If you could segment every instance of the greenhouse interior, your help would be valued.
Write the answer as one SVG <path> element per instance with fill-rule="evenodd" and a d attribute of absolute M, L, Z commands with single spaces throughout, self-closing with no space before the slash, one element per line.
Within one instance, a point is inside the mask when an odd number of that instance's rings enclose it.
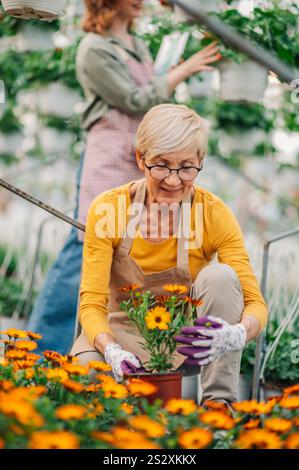
<path fill-rule="evenodd" d="M 299 449 L 299 111 L 299 6 L 297 0 L 199 0 L 185 1 L 134 0 L 104 1 L 64 0 L 1 1 L 0 6 L 0 399 L 0 449 Z M 96 3 L 100 15 L 113 24 L 125 14 L 119 10 L 115 17 L 108 16 L 117 3 L 133 10 L 130 34 L 146 47 L 153 63 L 156 80 L 168 76 L 206 47 L 216 44 L 218 60 L 180 81 L 163 102 L 185 106 L 204 119 L 208 126 L 208 148 L 203 167 L 193 183 L 223 201 L 239 222 L 252 269 L 268 308 L 268 319 L 263 331 L 243 347 L 236 393 L 238 397 L 233 403 L 207 401 L 202 405 L 201 372 L 182 380 L 179 395 L 170 395 L 163 401 L 152 382 L 143 381 L 132 364 L 134 375 L 120 382 L 105 372 L 114 370 L 109 360 L 91 359 L 89 363 L 81 364 L 69 350 L 78 336 L 79 295 L 63 288 L 51 291 L 51 281 L 56 275 L 52 268 L 72 231 L 84 228 L 86 220 L 78 218 L 78 175 L 88 153 L 92 154 L 92 129 L 82 125 L 82 115 L 87 117 L 86 90 L 78 78 L 77 53 L 85 36 L 97 36 L 81 26 L 86 10 Z M 57 316 L 48 322 L 54 339 L 47 342 L 45 332 L 36 326 L 42 319 L 32 319 L 39 298 L 46 302 L 45 288 L 52 292 L 50 303 L 62 294 L 65 304 L 74 303 L 75 314 L 69 323 L 65 349 L 56 346 L 66 333 Z M 132 170 L 119 181 L 117 175 L 92 197 L 136 179 Z M 150 106 L 142 111 L 139 121 L 151 107 L 160 104 L 155 95 Z M 136 118 L 122 112 L 136 132 Z M 97 89 L 111 91 L 112 85 L 102 82 Z M 182 295 L 173 285 L 167 295 Z M 136 289 L 133 278 L 130 293 L 132 300 Z M 93 250 L 84 243 L 84 257 Z M 66 257 L 63 261 L 70 267 L 72 262 Z M 89 179 L 94 170 L 90 162 Z M 133 96 L 130 106 L 139 100 Z M 141 79 L 139 88 L 147 86 Z M 223 303 L 227 294 L 222 289 Z M 79 283 L 80 265 L 76 273 Z M 109 77 L 110 69 L 103 76 Z"/>

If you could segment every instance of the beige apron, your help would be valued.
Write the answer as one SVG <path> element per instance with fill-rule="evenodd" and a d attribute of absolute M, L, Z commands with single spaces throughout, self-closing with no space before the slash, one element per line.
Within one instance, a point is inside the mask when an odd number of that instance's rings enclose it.
<path fill-rule="evenodd" d="M 190 221 L 190 217 L 184 217 L 184 222 L 189 224 L 189 228 L 179 231 L 182 235 L 177 237 L 177 264 L 176 266 L 163 271 L 146 274 L 130 255 L 132 244 L 136 234 L 136 229 L 141 217 L 141 212 L 135 226 L 135 234 L 132 239 L 126 233 L 119 244 L 113 258 L 111 270 L 110 283 L 110 294 L 107 308 L 108 312 L 108 322 L 116 341 L 123 349 L 133 353 L 144 363 L 150 359 L 149 353 L 143 349 L 140 343 L 143 340 L 134 324 L 132 325 L 126 313 L 120 310 L 119 303 L 131 296 L 127 293 L 121 292 L 118 288 L 136 283 L 144 291 L 148 290 L 157 295 L 167 295 L 167 292 L 161 287 L 166 284 L 178 284 L 185 285 L 190 293 L 192 282 L 192 278 L 189 269 L 188 255 L 187 240 L 183 235 L 189 233 Z M 87 350 L 91 352 L 96 350 L 89 343 L 83 332 L 73 346 L 71 353 L 76 355 Z M 146 193 L 146 182 L 144 177 L 136 182 L 137 186 L 134 203 L 140 203 L 144 204 Z M 175 370 L 185 361 L 186 357 L 176 352 L 175 352 L 173 361 Z M 190 202 L 190 194 L 181 202 L 185 203 Z M 182 223 L 183 219 L 181 210 L 179 226 L 182 228 Z M 186 308 L 186 316 L 190 310 Z"/>

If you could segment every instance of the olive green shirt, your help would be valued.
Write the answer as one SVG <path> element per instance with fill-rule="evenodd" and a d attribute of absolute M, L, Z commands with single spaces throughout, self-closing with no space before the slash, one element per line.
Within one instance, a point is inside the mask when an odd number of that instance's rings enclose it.
<path fill-rule="evenodd" d="M 133 36 L 135 50 L 129 49 L 127 45 L 108 31 L 106 37 L 92 32 L 86 34 L 79 44 L 76 59 L 76 74 L 85 94 L 86 104 L 82 117 L 82 127 L 87 130 L 97 121 L 107 114 L 110 109 L 115 108 L 125 113 L 136 116 L 142 115 L 152 107 L 158 104 L 168 101 L 171 94 L 168 88 L 167 75 L 153 76 L 145 86 L 138 86 L 131 75 L 125 59 L 131 57 L 140 62 L 152 61 L 148 49 L 143 41 Z"/>

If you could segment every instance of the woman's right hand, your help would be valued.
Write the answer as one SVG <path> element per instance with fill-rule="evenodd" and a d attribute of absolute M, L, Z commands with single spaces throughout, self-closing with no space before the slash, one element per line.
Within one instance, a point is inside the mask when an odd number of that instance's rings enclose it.
<path fill-rule="evenodd" d="M 124 376 L 124 373 L 128 373 L 137 371 L 139 372 L 144 371 L 138 358 L 133 354 L 127 351 L 122 349 L 120 345 L 116 343 L 110 343 L 105 347 L 104 355 L 106 363 L 110 365 L 116 381 L 121 382 Z"/>
<path fill-rule="evenodd" d="M 215 41 L 210 44 L 198 52 L 194 54 L 188 59 L 184 63 L 189 73 L 189 76 L 204 71 L 210 71 L 214 69 L 209 64 L 213 63 L 220 59 L 221 55 L 219 52 L 219 48 L 216 41 Z"/>

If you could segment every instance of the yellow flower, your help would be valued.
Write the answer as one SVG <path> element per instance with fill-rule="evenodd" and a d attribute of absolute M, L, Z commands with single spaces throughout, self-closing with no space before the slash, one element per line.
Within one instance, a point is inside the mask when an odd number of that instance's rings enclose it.
<path fill-rule="evenodd" d="M 168 325 L 171 321 L 170 312 L 169 312 L 163 307 L 161 307 L 157 306 L 147 312 L 147 314 L 145 317 L 146 324 L 148 328 L 149 329 L 153 329 L 157 328 L 160 330 L 166 330 L 168 329 Z"/>
<path fill-rule="evenodd" d="M 284 444 L 287 449 L 299 449 L 299 433 L 294 433 L 290 435 L 289 435 Z"/>
<path fill-rule="evenodd" d="M 282 398 L 279 404 L 280 404 L 281 407 L 289 409 L 298 409 L 299 407 L 299 396 L 293 395 L 295 396 L 290 396 Z"/>
<path fill-rule="evenodd" d="M 64 370 L 70 374 L 73 375 L 78 375 L 78 376 L 82 375 L 86 375 L 89 373 L 89 369 L 83 365 L 77 364 L 65 363 L 63 366 Z"/>
<path fill-rule="evenodd" d="M 187 399 L 172 399 L 166 402 L 165 409 L 170 413 L 175 414 L 179 414 L 188 415 L 193 413 L 197 410 L 197 406 L 194 401 L 195 400 Z"/>
<path fill-rule="evenodd" d="M 113 385 L 117 385 L 117 383 L 114 378 L 110 375 L 106 374 L 97 374 L 96 377 L 96 379 L 103 383 L 107 383 Z"/>
<path fill-rule="evenodd" d="M 179 443 L 180 447 L 187 449 L 201 449 L 207 447 L 212 442 L 213 438 L 213 434 L 208 430 L 196 427 L 184 432 L 179 436 Z"/>
<path fill-rule="evenodd" d="M 86 408 L 80 405 L 72 404 L 66 404 L 68 405 L 63 405 L 57 408 L 56 411 L 56 415 L 59 419 L 66 420 L 78 420 L 82 419 L 85 415 L 87 410 L 86 409 Z"/>
<path fill-rule="evenodd" d="M 209 425 L 215 428 L 220 429 L 230 430 L 231 429 L 235 426 L 235 422 L 233 418 L 225 413 L 221 411 L 213 410 L 210 411 L 206 411 L 200 415 L 200 420 L 204 423 Z"/>
<path fill-rule="evenodd" d="M 79 449 L 80 445 L 79 441 L 76 435 L 68 431 L 40 431 L 32 433 L 28 446 L 31 449 Z"/>
<path fill-rule="evenodd" d="M 170 292 L 174 294 L 183 294 L 187 292 L 188 290 L 188 289 L 185 285 L 173 284 L 167 284 L 163 286 L 163 289 Z"/>
<path fill-rule="evenodd" d="M 237 448 L 248 449 L 277 449 L 281 448 L 282 444 L 279 438 L 275 433 L 262 429 L 254 429 L 247 431 L 243 432 L 240 436 L 236 441 Z"/>
<path fill-rule="evenodd" d="M 127 386 L 129 393 L 134 396 L 148 396 L 153 394 L 159 389 L 155 385 L 137 378 L 133 378 L 128 382 Z"/>
<path fill-rule="evenodd" d="M 276 399 L 272 399 L 266 402 L 258 402 L 256 408 L 256 414 L 258 415 L 263 414 L 267 414 L 271 412 L 276 403 Z"/>
<path fill-rule="evenodd" d="M 35 362 L 40 359 L 40 355 L 33 353 L 26 353 L 26 360 L 33 361 Z"/>
<path fill-rule="evenodd" d="M 35 362 L 36 361 L 28 360 L 15 360 L 13 364 L 15 372 L 16 370 L 32 368 L 34 366 Z"/>
<path fill-rule="evenodd" d="M 81 393 L 84 389 L 84 385 L 78 382 L 72 380 L 66 379 L 68 380 L 62 380 L 62 385 L 68 390 L 75 393 Z"/>
<path fill-rule="evenodd" d="M 272 417 L 267 419 L 266 419 L 264 423 L 265 428 L 271 431 L 279 433 L 283 433 L 287 432 L 291 429 L 292 425 L 292 421 L 282 418 L 276 417 Z"/>
<path fill-rule="evenodd" d="M 20 400 L 7 398 L 5 401 L 1 402 L 0 409 L 3 413 L 14 418 L 22 424 L 27 426 L 40 427 L 44 425 L 44 421 L 42 417 L 38 414 L 32 405 L 24 400 Z"/>
<path fill-rule="evenodd" d="M 38 346 L 36 342 L 34 341 L 33 341 L 20 340 L 15 343 L 16 348 L 27 351 L 31 351 L 37 348 Z"/>
<path fill-rule="evenodd" d="M 27 337 L 32 340 L 38 340 L 42 339 L 42 335 L 34 332 L 28 331 L 27 333 Z"/>
<path fill-rule="evenodd" d="M 127 403 L 123 403 L 120 407 L 121 410 L 125 412 L 125 413 L 129 415 L 132 414 L 134 409 L 133 405 L 131 405 Z"/>
<path fill-rule="evenodd" d="M 26 368 L 25 374 L 25 378 L 29 380 L 33 378 L 35 374 L 35 372 L 34 368 L 28 368 L 27 370 Z"/>
<path fill-rule="evenodd" d="M 120 384 L 116 384 L 116 385 L 108 383 L 104 383 L 102 386 L 102 389 L 104 393 L 104 396 L 107 398 L 111 397 L 121 399 L 125 398 L 128 396 L 128 392 L 125 386 Z"/>
<path fill-rule="evenodd" d="M 93 361 L 89 362 L 88 366 L 92 369 L 96 370 L 98 372 L 107 371 L 111 371 L 112 369 L 110 365 L 104 362 L 100 361 Z"/>
<path fill-rule="evenodd" d="M 26 338 L 27 336 L 27 332 L 22 330 L 20 330 L 13 328 L 11 328 L 5 331 L 0 332 L 0 333 L 5 334 L 10 337 L 17 338 Z"/>
<path fill-rule="evenodd" d="M 296 385 L 288 387 L 283 390 L 284 395 L 289 395 L 293 393 L 299 393 L 299 384 L 296 384 Z"/>
<path fill-rule="evenodd" d="M 247 400 L 240 402 L 236 402 L 232 403 L 233 408 L 237 411 L 243 413 L 255 413 L 257 406 L 258 402 L 255 400 Z"/>
<path fill-rule="evenodd" d="M 19 350 L 15 349 L 9 349 L 5 354 L 6 359 L 11 360 L 21 360 L 25 359 L 27 354 L 26 351 Z"/>
<path fill-rule="evenodd" d="M 54 368 L 48 370 L 46 375 L 48 380 L 59 381 L 64 381 L 68 379 L 68 375 L 66 371 L 62 369 L 58 368 Z"/>
<path fill-rule="evenodd" d="M 129 424 L 135 429 L 139 431 L 141 431 L 145 433 L 147 437 L 152 438 L 157 438 L 161 437 L 165 435 L 165 427 L 159 423 L 151 419 L 147 416 L 143 415 L 138 415 L 140 416 L 135 416 L 130 418 L 129 420 Z"/>

